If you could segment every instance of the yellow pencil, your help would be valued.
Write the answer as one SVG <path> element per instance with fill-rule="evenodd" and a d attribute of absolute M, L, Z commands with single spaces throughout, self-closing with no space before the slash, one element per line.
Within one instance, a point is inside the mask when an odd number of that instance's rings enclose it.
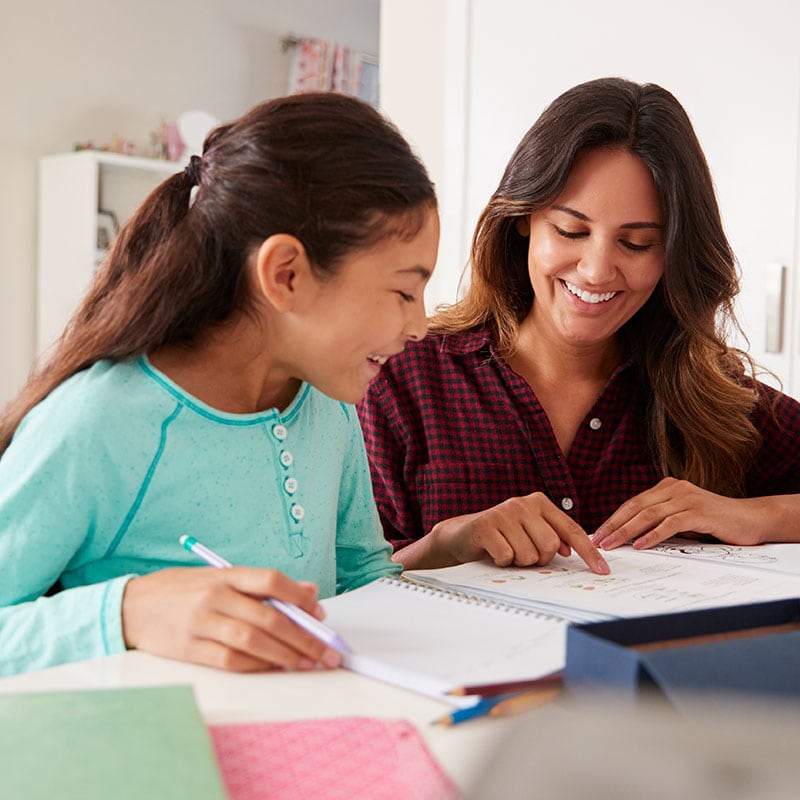
<path fill-rule="evenodd" d="M 556 697 L 561 692 L 561 688 L 541 689 L 521 693 L 505 699 L 493 706 L 488 713 L 491 716 L 508 716 L 515 715 L 547 703 Z"/>

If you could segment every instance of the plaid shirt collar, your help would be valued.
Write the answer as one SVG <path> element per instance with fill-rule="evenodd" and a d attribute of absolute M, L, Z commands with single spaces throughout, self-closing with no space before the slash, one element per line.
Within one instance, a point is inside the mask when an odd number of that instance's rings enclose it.
<path fill-rule="evenodd" d="M 467 355 L 484 351 L 493 356 L 499 358 L 495 353 L 493 339 L 488 327 L 484 326 L 454 335 L 441 335 L 440 352 L 456 355 Z M 619 379 L 622 373 L 626 372 L 635 364 L 635 355 L 628 355 L 615 369 L 609 379 L 609 384 Z"/>

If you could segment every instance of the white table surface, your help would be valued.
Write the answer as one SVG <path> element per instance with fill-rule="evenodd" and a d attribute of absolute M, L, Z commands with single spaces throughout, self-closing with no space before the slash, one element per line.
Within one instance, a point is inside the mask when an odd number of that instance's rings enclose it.
<path fill-rule="evenodd" d="M 426 741 L 432 753 L 462 791 L 467 792 L 483 772 L 485 763 L 508 724 L 508 719 L 480 719 L 449 727 L 431 724 L 434 720 L 448 713 L 452 707 L 438 701 L 341 669 L 332 671 L 237 674 L 161 658 L 136 650 L 124 654 L 59 666 L 36 672 L 0 679 L 0 692 L 10 692 L 191 684 L 200 710 L 207 723 L 294 720 L 343 716 L 367 716 L 375 718 L 404 719 L 413 723 Z"/>
<path fill-rule="evenodd" d="M 450 709 L 443 703 L 345 671 L 239 675 L 164 659 L 133 651 L 124 654 L 61 666 L 29 674 L 0 679 L 0 692 L 10 692 L 192 684 L 200 710 L 208 723 L 307 719 L 340 716 L 362 716 L 410 720 L 421 733 L 433 754 L 469 800 L 640 800 L 798 800 L 800 788 L 800 700 L 780 704 L 698 696 L 697 711 L 688 718 L 662 706 L 640 705 L 636 711 L 613 696 L 590 696 L 555 702 L 513 718 L 482 718 L 449 728 L 430 724 Z"/>

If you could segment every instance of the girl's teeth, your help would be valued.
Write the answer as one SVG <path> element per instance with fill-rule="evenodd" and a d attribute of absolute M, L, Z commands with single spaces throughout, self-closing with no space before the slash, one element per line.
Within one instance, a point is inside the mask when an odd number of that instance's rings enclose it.
<path fill-rule="evenodd" d="M 571 283 L 564 281 L 566 288 L 574 295 L 586 303 L 590 304 L 594 304 L 607 301 L 614 297 L 618 292 L 592 293 L 580 289 Z"/>
<path fill-rule="evenodd" d="M 368 359 L 380 365 L 381 365 L 385 364 L 388 359 L 388 357 L 375 356 L 369 356 Z"/>

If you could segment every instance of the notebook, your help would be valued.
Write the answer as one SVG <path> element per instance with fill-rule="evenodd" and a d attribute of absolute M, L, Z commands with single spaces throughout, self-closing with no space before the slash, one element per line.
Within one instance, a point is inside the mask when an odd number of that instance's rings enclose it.
<path fill-rule="evenodd" d="M 344 666 L 362 674 L 460 705 L 475 703 L 475 698 L 454 698 L 448 694 L 459 686 L 533 679 L 564 668 L 566 622 L 542 613 L 431 586 L 422 586 L 400 578 L 383 578 L 322 602 L 327 614 L 325 622 L 339 633 L 352 650 L 344 658 Z"/>
<path fill-rule="evenodd" d="M 0 694 L 0 796 L 5 800 L 142 800 L 147 797 L 162 800 L 225 800 L 226 796 L 209 735 L 189 686 L 158 687 Z"/>
<path fill-rule="evenodd" d="M 360 717 L 342 717 L 333 719 L 212 725 L 210 731 L 230 800 L 395 800 L 402 797 L 411 800 L 456 800 L 461 796 L 450 779 L 432 756 L 420 734 L 409 721 L 385 720 Z"/>

